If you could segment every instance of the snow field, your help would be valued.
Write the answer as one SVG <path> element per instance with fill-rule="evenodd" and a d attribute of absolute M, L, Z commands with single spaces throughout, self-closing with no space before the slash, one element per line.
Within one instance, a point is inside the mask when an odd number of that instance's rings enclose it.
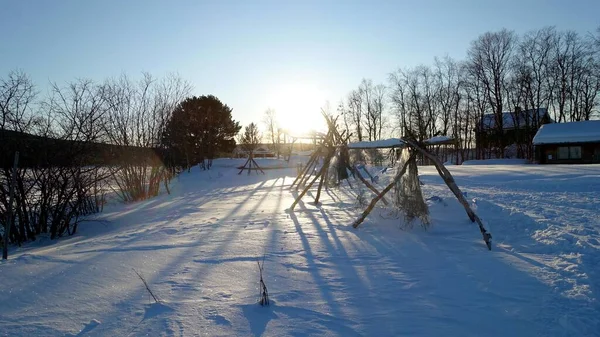
<path fill-rule="evenodd" d="M 238 170 L 224 161 L 214 163 L 214 171 L 202 172 L 196 168 L 173 181 L 172 194 L 129 205 L 110 205 L 96 220 L 82 225 L 80 234 L 57 241 L 42 240 L 11 250 L 11 259 L 0 264 L 0 335 L 5 336 L 262 336 L 314 335 L 327 336 L 403 335 L 426 336 L 595 336 L 600 334 L 599 278 L 600 248 L 600 166 L 544 166 L 530 165 L 448 166 L 493 235 L 493 251 L 488 251 L 477 229 L 432 167 L 419 167 L 425 197 L 440 196 L 444 202 L 429 201 L 433 227 L 426 232 L 417 226 L 410 230 L 399 230 L 399 219 L 390 218 L 385 209 L 374 210 L 357 231 L 350 226 L 363 209 L 355 207 L 356 192 L 345 185 L 322 192 L 322 205 L 311 205 L 311 190 L 293 212 L 287 211 L 298 192 L 288 190 L 297 169 L 266 170 L 265 174 L 237 175 Z M 257 260 L 266 256 L 265 279 L 273 304 L 262 308 L 256 303 L 259 297 Z M 154 303 L 132 268 L 141 273 L 162 303 Z M 378 186 L 380 190 L 395 172 L 390 170 L 381 176 Z"/>

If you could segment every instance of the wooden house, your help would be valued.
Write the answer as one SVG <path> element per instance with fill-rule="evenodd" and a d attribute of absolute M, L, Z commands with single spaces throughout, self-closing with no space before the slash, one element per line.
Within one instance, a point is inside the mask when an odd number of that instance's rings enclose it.
<path fill-rule="evenodd" d="M 255 150 L 253 152 L 253 156 L 256 158 L 271 158 L 277 156 L 274 152 L 269 149 L 268 145 L 264 144 L 259 144 Z M 239 145 L 237 145 L 235 149 L 234 147 L 233 153 L 233 157 L 236 158 L 244 158 L 248 157 L 249 153 L 248 151 L 244 150 L 243 146 Z"/>
<path fill-rule="evenodd" d="M 485 114 L 479 120 L 475 129 L 476 143 L 477 148 L 484 149 L 498 148 L 500 146 L 508 146 L 514 144 L 530 145 L 533 137 L 541 126 L 548 123 L 554 123 L 550 117 L 546 108 L 540 108 L 536 109 L 523 110 L 517 109 L 513 112 L 502 112 L 502 133 L 499 133 L 497 125 L 500 123 L 499 117 L 494 114 Z"/>
<path fill-rule="evenodd" d="M 585 164 L 600 163 L 600 120 L 592 120 L 588 121 L 584 121 L 564 123 L 555 123 L 542 126 L 538 131 L 533 140 L 533 144 L 535 148 L 535 161 L 541 164 Z"/>

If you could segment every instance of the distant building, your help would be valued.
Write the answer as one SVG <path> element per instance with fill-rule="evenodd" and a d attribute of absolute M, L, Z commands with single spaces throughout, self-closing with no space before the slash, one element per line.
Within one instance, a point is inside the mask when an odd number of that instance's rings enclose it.
<path fill-rule="evenodd" d="M 600 121 L 596 120 L 584 121 L 543 125 L 536 134 L 533 140 L 533 144 L 535 148 L 535 160 L 541 164 L 583 164 L 600 163 Z"/>
<path fill-rule="evenodd" d="M 272 151 L 265 145 L 259 145 L 253 152 L 253 156 L 256 158 L 267 158 L 274 157 L 277 155 Z M 233 153 L 233 157 L 238 158 L 244 158 L 248 157 L 248 151 L 244 150 L 241 145 L 237 145 L 234 150 Z"/>
<path fill-rule="evenodd" d="M 517 109 L 513 112 L 502 112 L 502 133 L 498 133 L 497 122 L 498 122 L 496 114 L 486 114 L 479 120 L 475 129 L 476 145 L 477 149 L 489 149 L 509 146 L 513 144 L 529 147 L 533 138 L 538 130 L 542 125 L 555 122 L 550 117 L 546 108 L 540 108 L 536 109 L 523 110 Z"/>

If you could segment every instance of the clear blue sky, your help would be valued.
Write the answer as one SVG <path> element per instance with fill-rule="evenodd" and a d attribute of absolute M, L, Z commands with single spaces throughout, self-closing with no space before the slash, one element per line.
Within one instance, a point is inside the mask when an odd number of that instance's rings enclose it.
<path fill-rule="evenodd" d="M 433 57 L 448 55 L 462 60 L 471 41 L 484 32 L 507 28 L 520 34 L 552 24 L 561 30 L 570 29 L 585 34 L 600 25 L 600 1 L 596 0 L 513 0 L 493 1 L 481 0 L 395 1 L 321 0 L 217 0 L 213 1 L 97 0 L 0 0 L 0 76 L 5 76 L 10 70 L 18 68 L 28 73 L 43 92 L 50 80 L 62 83 L 79 77 L 100 80 L 125 72 L 137 76 L 144 70 L 158 76 L 175 71 L 193 84 L 195 95 L 214 94 L 234 109 L 234 118 L 244 124 L 261 121 L 264 110 L 271 105 L 290 123 L 309 125 L 312 119 L 320 119 L 318 108 L 327 99 L 335 106 L 340 99 L 357 86 L 363 77 L 384 83 L 389 73 L 400 67 L 432 63 Z M 292 91 L 301 91 L 306 98 L 293 96 Z M 291 113 L 302 117 L 285 118 Z"/>

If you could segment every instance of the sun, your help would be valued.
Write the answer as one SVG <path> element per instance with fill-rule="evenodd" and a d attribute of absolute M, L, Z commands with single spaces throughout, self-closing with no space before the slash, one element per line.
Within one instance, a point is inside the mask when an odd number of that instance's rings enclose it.
<path fill-rule="evenodd" d="M 269 107 L 276 111 L 279 126 L 292 134 L 298 135 L 306 133 L 313 130 L 323 130 L 325 122 L 321 114 L 321 109 L 325 104 L 327 99 L 317 85 L 308 82 L 296 81 L 281 85 L 273 89 L 268 98 Z"/>

